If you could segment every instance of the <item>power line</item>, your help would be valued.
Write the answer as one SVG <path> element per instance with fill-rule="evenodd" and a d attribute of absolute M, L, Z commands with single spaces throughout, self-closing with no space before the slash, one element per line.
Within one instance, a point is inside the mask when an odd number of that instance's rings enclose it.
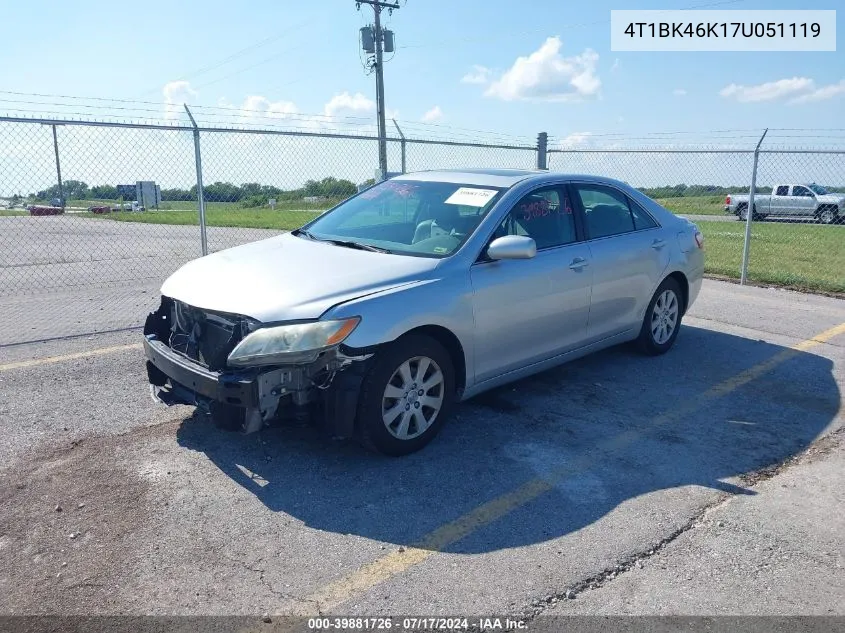
<path fill-rule="evenodd" d="M 264 59 L 251 65 L 214 80 L 195 86 L 196 89 L 206 87 L 235 76 L 280 57 L 292 51 L 302 47 L 304 45 L 296 45 Z"/>
<path fill-rule="evenodd" d="M 397 47 L 402 49 L 423 48 L 461 42 L 489 42 L 491 37 L 466 38 L 464 37 L 405 45 Z M 747 0 L 721 0 L 721 1 L 695 5 L 681 8 L 676 10 L 693 10 L 735 4 L 744 2 Z M 549 28 L 543 29 L 532 29 L 516 32 L 512 32 L 504 34 L 497 34 L 496 39 L 521 37 L 525 35 L 532 35 L 540 33 L 545 34 L 549 34 Z M 578 28 L 608 24 L 612 21 L 608 19 L 589 22 L 559 25 L 557 28 L 561 31 Z M 677 9 L 665 9 L 664 11 L 674 11 Z"/>
<path fill-rule="evenodd" d="M 317 18 L 312 18 L 296 25 L 281 32 L 237 51 L 222 60 L 203 67 L 195 71 L 190 72 L 181 76 L 178 80 L 184 81 L 191 77 L 195 77 L 216 69 L 242 56 L 247 53 L 267 45 L 280 39 L 292 31 L 300 29 L 315 21 Z M 160 88 L 155 88 L 142 93 L 140 96 L 152 93 Z"/>

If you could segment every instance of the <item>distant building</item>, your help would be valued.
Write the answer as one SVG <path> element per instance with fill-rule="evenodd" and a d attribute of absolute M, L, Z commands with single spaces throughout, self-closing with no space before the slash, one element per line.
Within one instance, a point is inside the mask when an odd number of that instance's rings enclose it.
<path fill-rule="evenodd" d="M 147 208 L 157 207 L 161 202 L 161 197 L 160 186 L 153 181 L 138 181 L 134 184 L 130 185 L 117 185 L 116 187 L 119 199 L 130 202 L 135 201 L 142 207 Z"/>

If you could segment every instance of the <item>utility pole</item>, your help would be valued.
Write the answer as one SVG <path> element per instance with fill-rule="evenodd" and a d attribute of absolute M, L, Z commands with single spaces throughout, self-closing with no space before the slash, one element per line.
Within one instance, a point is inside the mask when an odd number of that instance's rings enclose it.
<path fill-rule="evenodd" d="M 360 4 L 368 4 L 372 6 L 374 13 L 374 23 L 370 40 L 365 32 L 368 27 L 362 28 L 362 44 L 365 52 L 375 54 L 375 59 L 371 66 L 375 69 L 376 79 L 376 92 L 379 146 L 378 151 L 379 169 L 381 176 L 380 180 L 386 178 L 387 170 L 386 123 L 383 71 L 383 52 L 393 52 L 393 31 L 383 31 L 381 25 L 381 11 L 386 8 L 391 14 L 394 9 L 400 8 L 398 2 L 387 2 L 380 0 L 356 0 L 356 8 L 360 9 Z"/>
<path fill-rule="evenodd" d="M 56 125 L 52 124 L 52 132 L 54 144 L 55 160 L 58 182 L 59 206 L 64 210 L 66 204 L 64 195 L 60 164 Z"/>

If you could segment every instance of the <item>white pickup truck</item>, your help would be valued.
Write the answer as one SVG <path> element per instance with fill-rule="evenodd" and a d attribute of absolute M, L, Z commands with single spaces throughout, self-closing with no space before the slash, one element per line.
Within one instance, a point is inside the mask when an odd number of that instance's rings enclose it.
<path fill-rule="evenodd" d="M 779 184 L 773 187 L 771 195 L 755 194 L 753 214 L 753 219 L 762 219 L 768 216 L 799 216 L 812 218 L 828 225 L 845 221 L 845 194 L 828 192 L 825 188 L 813 183 Z M 730 194 L 726 197 L 724 209 L 726 213 L 732 213 L 742 220 L 747 219 L 749 198 L 747 194 Z"/>

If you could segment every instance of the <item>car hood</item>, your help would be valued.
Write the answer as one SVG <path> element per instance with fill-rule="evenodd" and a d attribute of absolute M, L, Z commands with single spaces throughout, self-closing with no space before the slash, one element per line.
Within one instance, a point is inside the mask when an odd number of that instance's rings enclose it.
<path fill-rule="evenodd" d="M 359 297 L 424 279 L 437 265 L 438 259 L 388 254 L 351 249 L 287 234 L 218 252 L 187 263 L 165 281 L 161 289 L 163 295 L 203 309 L 242 315 L 266 322 L 308 319 L 316 319 L 333 306 Z"/>
<path fill-rule="evenodd" d="M 817 195 L 817 202 L 821 203 L 825 203 L 842 204 L 845 200 L 845 194 L 827 194 L 823 195 Z"/>

